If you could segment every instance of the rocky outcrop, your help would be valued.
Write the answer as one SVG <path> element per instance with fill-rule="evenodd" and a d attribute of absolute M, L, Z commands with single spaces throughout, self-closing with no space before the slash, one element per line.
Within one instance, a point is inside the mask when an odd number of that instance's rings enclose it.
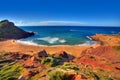
<path fill-rule="evenodd" d="M 71 55 L 64 51 L 61 51 L 57 52 L 53 55 L 57 56 L 61 56 L 63 58 L 67 59 L 69 62 L 69 60 L 73 60 L 75 57 L 72 55 Z"/>
<path fill-rule="evenodd" d="M 48 55 L 46 51 L 45 50 L 41 50 L 43 51 L 38 52 L 38 57 L 48 57 Z"/>
<path fill-rule="evenodd" d="M 4 20 L 0 22 L 0 39 L 19 39 L 29 37 L 34 35 L 34 32 L 27 32 L 21 29 L 16 26 L 15 26 L 13 22 L 9 22 L 8 20 Z"/>
<path fill-rule="evenodd" d="M 37 57 L 32 57 L 28 59 L 24 62 L 24 67 L 27 68 L 34 68 L 38 66 L 37 64 L 38 62 L 36 58 Z"/>
<path fill-rule="evenodd" d="M 93 55 L 94 55 L 102 59 L 104 59 L 108 60 L 108 61 L 113 63 L 116 62 L 120 62 L 120 53 L 119 55 L 120 51 L 113 49 L 113 47 L 109 46 L 99 46 L 95 48 L 85 49 L 87 50 L 82 51 L 81 55 L 90 55 L 88 54 Z"/>
<path fill-rule="evenodd" d="M 92 38 L 92 39 L 96 41 L 100 42 L 101 45 L 112 46 L 120 46 L 120 35 L 109 35 L 101 34 L 97 34 L 90 37 Z"/>

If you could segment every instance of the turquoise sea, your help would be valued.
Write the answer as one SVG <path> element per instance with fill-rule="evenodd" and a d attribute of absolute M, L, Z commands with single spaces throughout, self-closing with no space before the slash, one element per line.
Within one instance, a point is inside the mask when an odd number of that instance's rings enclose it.
<path fill-rule="evenodd" d="M 26 31 L 32 31 L 36 33 L 36 35 L 31 37 L 19 40 L 17 41 L 19 42 L 27 44 L 38 45 L 92 45 L 96 43 L 95 41 L 89 39 L 89 35 L 90 36 L 97 34 L 120 34 L 120 27 L 105 27 L 101 26 L 103 27 L 98 26 L 100 27 L 96 26 L 21 26 L 23 27 L 19 27 L 25 30 Z"/>

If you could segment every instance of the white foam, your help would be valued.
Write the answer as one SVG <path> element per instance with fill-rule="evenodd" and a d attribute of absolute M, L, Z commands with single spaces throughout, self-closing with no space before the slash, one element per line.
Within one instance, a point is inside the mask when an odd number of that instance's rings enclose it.
<path fill-rule="evenodd" d="M 86 41 L 85 43 L 81 44 L 78 45 L 80 46 L 93 46 L 97 45 L 97 42 L 95 41 Z"/>
<path fill-rule="evenodd" d="M 20 44 L 30 45 L 37 46 L 47 46 L 49 45 L 45 45 L 34 43 L 33 41 L 29 41 L 25 40 L 27 41 L 20 40 L 15 41 Z M 85 43 L 76 45 L 70 45 L 73 46 L 94 46 L 98 43 L 95 41 L 86 41 Z M 69 45 L 50 45 L 53 46 L 71 46 Z M 60 39 L 61 43 L 63 43 L 67 41 L 61 40 Z"/>
<path fill-rule="evenodd" d="M 63 39 L 58 41 L 61 43 L 63 43 L 67 42 Z"/>
<path fill-rule="evenodd" d="M 57 42 L 61 43 L 65 43 L 66 41 L 66 40 L 58 38 L 59 37 L 45 37 L 41 38 L 37 38 L 37 40 L 42 40 L 47 42 L 51 44 L 57 43 Z"/>
<path fill-rule="evenodd" d="M 38 46 L 38 44 L 37 44 L 32 41 L 26 41 L 28 40 L 25 41 L 21 40 L 17 40 L 16 42 L 21 44 L 32 45 Z"/>
<path fill-rule="evenodd" d="M 90 40 L 92 40 L 92 38 L 88 36 L 85 36 Z"/>

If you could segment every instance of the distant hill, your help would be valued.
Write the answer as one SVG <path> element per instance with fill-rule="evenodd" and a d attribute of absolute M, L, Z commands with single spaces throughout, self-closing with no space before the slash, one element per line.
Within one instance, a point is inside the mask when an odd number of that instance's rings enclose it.
<path fill-rule="evenodd" d="M 15 26 L 13 22 L 9 22 L 8 20 L 2 20 L 4 21 L 0 21 L 0 38 L 3 39 L 19 39 L 28 37 L 34 35 L 34 33 L 32 32 L 27 32 L 21 29 L 16 26 Z"/>

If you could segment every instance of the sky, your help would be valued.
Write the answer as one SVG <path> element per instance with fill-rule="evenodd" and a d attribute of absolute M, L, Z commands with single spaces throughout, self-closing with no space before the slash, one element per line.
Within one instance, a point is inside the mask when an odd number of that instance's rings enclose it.
<path fill-rule="evenodd" d="M 18 26 L 38 26 L 55 25 L 61 25 L 86 26 L 120 26 L 120 0 L 1 0 L 0 3 L 0 20 L 8 19 L 8 20 L 12 21 Z"/>

